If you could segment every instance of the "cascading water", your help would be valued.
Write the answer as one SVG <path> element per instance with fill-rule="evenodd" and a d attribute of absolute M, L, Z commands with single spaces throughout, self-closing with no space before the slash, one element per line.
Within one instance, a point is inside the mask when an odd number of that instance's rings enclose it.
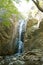
<path fill-rule="evenodd" d="M 19 24 L 18 29 L 19 27 L 18 32 L 19 34 L 17 44 L 18 46 L 17 53 L 19 56 L 22 52 L 23 53 L 24 48 L 24 44 L 23 40 L 24 38 L 25 26 L 26 22 L 22 19 L 20 21 L 19 19 Z"/>
<path fill-rule="evenodd" d="M 22 53 L 23 51 L 24 46 L 23 43 L 23 35 L 22 37 L 23 33 L 23 30 L 25 29 L 23 29 L 25 21 L 24 20 L 20 20 L 19 32 L 19 42 L 18 53 Z"/>

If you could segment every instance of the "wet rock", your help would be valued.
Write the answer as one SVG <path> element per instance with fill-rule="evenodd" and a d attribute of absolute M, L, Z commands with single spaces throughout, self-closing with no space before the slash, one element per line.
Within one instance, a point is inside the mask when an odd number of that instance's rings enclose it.
<path fill-rule="evenodd" d="M 40 52 L 37 51 L 36 53 L 33 49 L 32 51 L 27 51 L 29 52 L 24 53 L 20 60 L 23 59 L 21 60 L 25 62 L 25 65 L 42 65 L 43 63 L 43 52 L 38 51 Z M 37 48 L 37 50 L 38 50 L 38 49 Z"/>
<path fill-rule="evenodd" d="M 18 59 L 14 58 L 11 60 L 15 61 Z"/>
<path fill-rule="evenodd" d="M 0 62 L 3 58 L 2 55 L 1 57 L 0 55 Z"/>
<path fill-rule="evenodd" d="M 20 60 L 19 61 L 19 57 L 16 57 L 13 55 L 9 56 L 4 56 L 4 58 L 0 61 L 0 65 L 24 65 L 25 62 Z"/>
<path fill-rule="evenodd" d="M 43 65 L 43 52 L 39 51 L 37 51 L 31 50 L 33 51 L 29 51 L 25 53 L 22 53 L 24 54 L 19 57 L 15 57 L 15 55 L 8 56 L 4 56 L 2 60 L 0 62 L 1 65 Z M 38 50 L 38 49 L 37 48 L 37 50 Z"/>

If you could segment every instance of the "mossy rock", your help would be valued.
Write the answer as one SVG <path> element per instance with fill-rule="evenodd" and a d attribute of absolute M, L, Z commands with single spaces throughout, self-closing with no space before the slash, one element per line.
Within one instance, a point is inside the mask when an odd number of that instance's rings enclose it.
<path fill-rule="evenodd" d="M 9 21 L 11 20 L 7 19 L 0 18 L 0 55 L 12 54 L 13 52 L 13 47 L 11 46 L 13 46 L 11 42 L 12 38 L 13 30 L 13 24 Z"/>

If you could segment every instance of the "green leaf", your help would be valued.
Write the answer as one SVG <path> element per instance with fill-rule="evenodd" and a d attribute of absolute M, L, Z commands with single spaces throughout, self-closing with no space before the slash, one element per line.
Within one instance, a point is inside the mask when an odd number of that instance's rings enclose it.
<path fill-rule="evenodd" d="M 1 15 L 0 16 L 1 17 L 7 18 L 8 16 L 8 18 L 13 14 L 19 14 L 18 10 L 14 5 L 11 0 L 0 0 L 0 14 L 3 14 Z"/>

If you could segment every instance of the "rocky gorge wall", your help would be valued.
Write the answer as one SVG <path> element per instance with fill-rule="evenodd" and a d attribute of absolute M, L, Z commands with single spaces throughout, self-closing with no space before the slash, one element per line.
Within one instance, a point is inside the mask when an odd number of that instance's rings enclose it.
<path fill-rule="evenodd" d="M 6 24 L 4 25 L 3 21 L 7 21 L 2 19 L 2 22 L 0 19 L 0 55 L 1 55 L 5 54 L 4 55 L 8 54 L 12 54 L 16 52 L 16 49 L 15 42 L 18 37 L 18 23 L 19 25 L 18 21 L 15 21 L 15 20 L 12 16 L 12 20 L 10 20 L 6 23 L 8 24 L 9 21 L 9 25 L 6 26 Z M 42 31 L 43 27 L 43 18 L 40 24 L 38 29 L 36 29 L 32 26 L 37 25 L 38 22 L 39 21 L 33 18 L 31 20 L 30 18 L 28 22 L 27 20 L 26 30 L 24 34 L 24 50 L 28 50 L 39 49 L 43 51 L 43 29 Z M 10 22 L 13 20 L 14 22 Z"/>
<path fill-rule="evenodd" d="M 29 49 L 27 50 L 32 50 L 37 49 L 38 51 L 38 49 L 42 51 L 43 51 L 43 18 L 41 21 L 39 25 L 39 28 L 37 30 L 37 26 L 38 20 L 34 19 L 30 19 L 27 23 L 26 32 L 25 31 L 24 41 L 24 45 L 26 50 Z M 36 28 L 32 27 L 35 25 L 36 25 Z"/>
<path fill-rule="evenodd" d="M 14 55 L 17 50 L 15 49 L 18 47 L 15 47 L 15 42 L 17 37 L 18 39 L 18 21 L 15 21 L 15 19 L 11 18 L 12 20 L 10 20 L 8 21 L 7 22 L 8 25 L 6 27 L 6 23 L 4 22 L 5 23 L 1 22 L 1 19 L 0 21 L 0 65 L 43 65 L 43 18 L 42 21 L 41 20 L 40 24 L 38 29 L 33 27 L 33 25 L 37 25 L 38 21 L 38 20 L 32 18 L 31 20 L 30 18 L 28 22 L 27 20 L 26 30 L 24 36 L 24 51 L 25 51 L 22 55 L 18 56 L 16 56 Z M 3 20 L 3 18 L 2 21 L 6 21 L 7 20 Z M 15 22 L 13 22 L 11 21 L 14 20 L 13 21 Z M 29 23 L 29 21 L 30 21 L 30 22 Z M 9 25 L 8 23 L 9 22 Z"/>
<path fill-rule="evenodd" d="M 4 18 L 0 19 L 0 55 L 7 55 L 15 53 L 15 41 L 17 34 L 17 28 L 18 22 L 14 20 L 16 19 L 12 16 L 12 19 L 11 17 L 12 20 L 6 18 L 7 19 L 2 19 Z M 12 21 L 13 21 L 13 22 L 12 23 Z"/>

